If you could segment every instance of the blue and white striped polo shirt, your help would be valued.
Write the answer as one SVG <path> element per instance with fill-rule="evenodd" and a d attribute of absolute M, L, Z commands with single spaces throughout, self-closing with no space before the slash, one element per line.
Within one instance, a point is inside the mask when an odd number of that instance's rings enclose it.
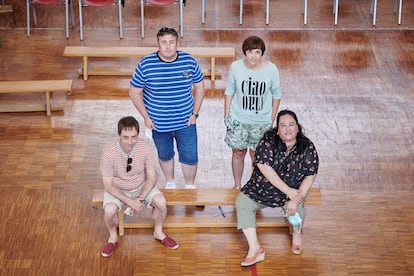
<path fill-rule="evenodd" d="M 150 118 L 154 123 L 158 132 L 165 132 L 177 130 L 186 127 L 188 120 L 192 113 L 194 103 L 192 93 L 193 83 L 198 83 L 202 81 L 204 77 L 196 60 L 188 53 L 181 51 L 177 51 L 178 54 L 177 59 L 172 62 L 164 62 L 158 56 L 156 52 L 144 57 L 138 65 L 131 81 L 131 85 L 138 88 L 143 88 L 144 102 L 147 112 Z"/>

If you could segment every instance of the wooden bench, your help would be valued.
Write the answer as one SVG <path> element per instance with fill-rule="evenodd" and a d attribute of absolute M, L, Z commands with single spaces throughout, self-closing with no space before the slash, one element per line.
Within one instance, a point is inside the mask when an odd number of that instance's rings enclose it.
<path fill-rule="evenodd" d="M 198 206 L 215 206 L 219 211 L 219 215 L 213 215 L 210 213 L 203 215 L 203 211 L 199 211 L 200 214 L 190 216 L 183 214 L 168 214 L 163 227 L 177 228 L 196 227 L 194 228 L 217 227 L 236 227 L 237 219 L 235 214 L 234 203 L 239 191 L 235 189 L 176 189 L 172 190 L 168 189 L 161 189 L 166 198 L 169 209 L 178 206 L 191 206 L 195 208 Z M 266 208 L 257 213 L 257 223 L 259 227 L 288 227 L 288 223 L 281 212 L 277 215 L 278 212 L 272 208 Z M 119 234 L 124 236 L 124 229 L 133 228 L 153 228 L 153 223 L 150 217 L 140 217 L 136 218 L 126 216 L 122 209 L 119 214 Z M 322 201 L 319 188 L 312 188 L 309 193 L 306 199 L 306 205 L 320 205 Z M 103 190 L 96 190 L 91 203 L 93 208 L 102 208 Z M 224 210 L 231 211 L 225 213 Z"/>
<path fill-rule="evenodd" d="M 13 6 L 11 5 L 6 5 L 0 4 L 0 14 L 6 13 L 10 13 L 12 15 L 13 19 L 14 26 L 17 27 L 16 18 L 14 13 Z M 1 46 L 1 42 L 0 40 L 0 44 Z M 4 4 L 4 1 L 3 2 Z"/>
<path fill-rule="evenodd" d="M 94 69 L 88 68 L 88 58 L 141 58 L 158 50 L 158 47 L 124 47 L 120 46 L 110 47 L 73 46 L 72 46 L 66 46 L 63 53 L 63 57 L 82 57 L 82 67 L 79 71 L 79 75 L 83 75 L 83 79 L 87 80 L 89 75 L 109 75 L 132 76 L 135 68 L 110 68 L 100 69 L 98 68 Z M 206 71 L 203 71 L 205 78 L 209 78 L 212 82 L 221 77 L 221 73 L 216 70 L 216 58 L 235 58 L 235 48 L 231 47 L 181 47 L 179 49 L 189 53 L 196 58 L 210 58 L 210 69 Z"/>
<path fill-rule="evenodd" d="M 51 111 L 63 110 L 63 107 L 54 106 L 50 101 L 51 93 L 60 91 L 63 92 L 71 92 L 72 86 L 72 80 L 34 80 L 30 81 L 0 81 L 0 93 L 45 93 L 45 104 L 25 103 L 27 104 L 4 104 L 0 105 L 0 112 L 18 112 L 41 111 L 46 111 L 47 116 L 51 116 Z"/>

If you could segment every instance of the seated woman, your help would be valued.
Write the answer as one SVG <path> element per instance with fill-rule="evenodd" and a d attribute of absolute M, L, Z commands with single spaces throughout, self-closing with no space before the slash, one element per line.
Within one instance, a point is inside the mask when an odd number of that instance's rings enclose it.
<path fill-rule="evenodd" d="M 255 164 L 250 180 L 243 186 L 236 200 L 235 205 L 237 212 L 237 228 L 242 230 L 247 240 L 249 249 L 246 257 L 240 265 L 249 266 L 264 260 L 265 253 L 258 240 L 256 229 L 256 211 L 266 207 L 282 207 L 287 218 L 298 213 L 302 221 L 297 231 L 292 231 L 292 254 L 298 254 L 302 253 L 302 238 L 301 227 L 305 218 L 304 200 L 316 178 L 319 163 L 316 149 L 314 145 L 302 132 L 302 128 L 295 113 L 289 110 L 281 110 L 277 116 L 276 127 L 266 132 L 260 141 L 256 149 Z"/>

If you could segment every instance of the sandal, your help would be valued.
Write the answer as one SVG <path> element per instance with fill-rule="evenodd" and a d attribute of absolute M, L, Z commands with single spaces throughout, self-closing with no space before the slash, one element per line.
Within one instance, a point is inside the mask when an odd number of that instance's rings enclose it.
<path fill-rule="evenodd" d="M 259 248 L 259 249 L 253 257 L 247 258 L 247 256 L 243 262 L 241 262 L 241 266 L 246 267 L 246 266 L 250 266 L 262 261 L 265 259 L 265 253 L 262 247 Z"/>
<path fill-rule="evenodd" d="M 303 247 L 302 233 L 300 232 L 293 231 L 292 236 L 292 246 L 291 250 L 293 254 L 298 255 L 302 253 Z M 297 240 L 300 240 L 298 243 Z"/>

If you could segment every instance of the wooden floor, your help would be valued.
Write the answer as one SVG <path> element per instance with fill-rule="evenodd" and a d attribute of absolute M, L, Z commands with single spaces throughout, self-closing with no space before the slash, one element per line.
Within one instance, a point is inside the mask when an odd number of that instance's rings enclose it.
<path fill-rule="evenodd" d="M 37 7 L 38 25 L 26 38 L 26 1 L 6 0 L 6 4 L 13 4 L 17 26 L 8 14 L 0 14 L 0 80 L 73 79 L 73 94 L 55 93 L 53 100 L 64 106 L 64 112 L 57 112 L 48 117 L 43 113 L 0 113 L 0 275 L 374 275 L 414 275 L 414 2 L 405 0 L 401 25 L 397 25 L 397 16 L 392 13 L 392 1 L 378 1 L 377 25 L 373 28 L 369 14 L 370 0 L 339 1 L 339 26 L 333 25 L 332 0 L 309 1 L 308 24 L 304 27 L 300 1 L 270 1 L 270 25 L 265 24 L 264 1 L 245 0 L 243 25 L 239 25 L 239 1 L 207 1 L 206 24 L 201 24 L 201 1 L 188 0 L 185 9 L 183 46 L 234 46 L 241 58 L 240 45 L 244 38 L 253 34 L 261 36 L 267 43 L 267 55 L 280 69 L 283 93 L 281 107 L 296 111 L 307 135 L 315 142 L 320 155 L 320 172 L 315 186 L 321 187 L 323 202 L 322 206 L 309 206 L 304 235 L 304 253 L 298 257 L 290 254 L 290 239 L 287 229 L 259 229 L 259 237 L 266 252 L 266 260 L 252 268 L 241 268 L 239 264 L 246 253 L 247 245 L 242 234 L 235 229 L 166 229 L 167 233 L 181 243 L 177 251 L 168 250 L 152 239 L 152 230 L 127 230 L 113 256 L 107 259 L 100 257 L 100 250 L 107 237 L 101 210 L 93 210 L 90 205 L 93 191 L 102 187 L 98 167 L 102 148 L 116 136 L 116 124 L 121 116 L 130 115 L 139 116 L 128 97 L 129 78 L 120 77 L 93 77 L 85 81 L 76 74 L 82 60 L 62 58 L 65 45 L 154 46 L 156 30 L 165 25 L 178 27 L 178 6 L 162 8 L 146 7 L 146 39 L 140 37 L 139 1 L 127 0 L 124 10 L 124 39 L 119 40 L 116 8 L 85 8 L 85 41 L 79 41 L 78 2 L 74 0 L 76 27 L 71 29 L 70 38 L 65 40 L 63 6 Z M 208 90 L 198 122 L 200 160 L 197 181 L 199 187 L 229 188 L 233 186 L 230 165 L 231 152 L 223 141 L 225 130 L 222 120 L 223 108 L 223 93 L 231 60 L 217 60 L 223 79 L 216 81 L 215 90 L 207 83 Z M 31 95 L 17 96 L 1 95 L 1 103 L 14 103 L 21 100 L 40 101 Z M 134 68 L 138 60 L 102 60 L 109 65 Z M 178 185 L 184 185 L 177 165 Z M 200 60 L 202 67 L 207 69 L 208 61 Z M 248 166 L 244 176 L 246 182 L 250 172 Z M 161 174 L 158 185 L 163 186 L 164 179 Z"/>

